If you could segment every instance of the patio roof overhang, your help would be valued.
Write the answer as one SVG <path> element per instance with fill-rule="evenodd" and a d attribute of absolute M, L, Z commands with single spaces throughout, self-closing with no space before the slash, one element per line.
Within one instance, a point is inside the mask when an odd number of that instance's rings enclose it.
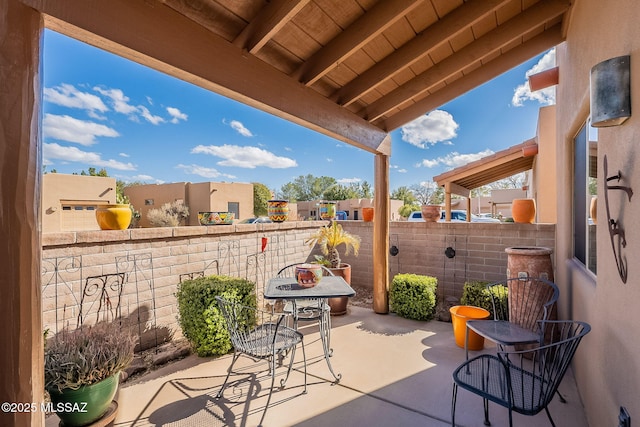
<path fill-rule="evenodd" d="M 449 188 L 451 192 L 469 198 L 470 191 L 474 189 L 525 171 L 532 169 L 534 160 L 539 148 L 535 139 L 531 139 L 496 153 L 439 175 L 432 179 L 440 186 Z"/>

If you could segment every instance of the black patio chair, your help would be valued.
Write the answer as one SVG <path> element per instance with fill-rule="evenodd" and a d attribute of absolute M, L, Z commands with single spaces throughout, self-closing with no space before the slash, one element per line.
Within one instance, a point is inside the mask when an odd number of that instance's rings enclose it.
<path fill-rule="evenodd" d="M 463 363 L 453 371 L 452 426 L 455 426 L 455 411 L 458 386 L 483 398 L 485 419 L 483 423 L 489 427 L 489 400 L 507 408 L 509 412 L 509 425 L 512 426 L 512 411 L 525 415 L 535 415 L 544 409 L 553 427 L 556 426 L 547 407 L 565 374 L 581 340 L 591 329 L 587 323 L 576 321 L 540 321 L 542 332 L 550 338 L 550 342 L 531 349 L 516 351 L 498 351 L 497 355 L 482 354 Z"/>
<path fill-rule="evenodd" d="M 284 387 L 288 378 L 294 362 L 295 351 L 298 344 L 302 346 L 304 369 L 304 387 L 303 394 L 307 392 L 307 379 L 306 358 L 302 334 L 286 325 L 286 315 L 260 310 L 233 302 L 217 296 L 216 300 L 226 322 L 226 326 L 229 333 L 234 350 L 233 358 L 224 382 L 216 397 L 221 398 L 236 361 L 243 354 L 255 360 L 268 360 L 271 374 L 271 385 L 265 407 L 260 421 L 261 425 L 269 405 L 271 398 L 275 381 L 276 359 L 292 350 L 286 376 L 280 382 L 280 386 Z"/>

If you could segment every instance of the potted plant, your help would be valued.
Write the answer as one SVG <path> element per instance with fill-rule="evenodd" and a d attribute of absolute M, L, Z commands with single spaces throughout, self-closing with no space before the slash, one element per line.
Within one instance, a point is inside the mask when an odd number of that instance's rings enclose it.
<path fill-rule="evenodd" d="M 347 255 L 352 251 L 357 257 L 360 246 L 361 240 L 359 236 L 353 235 L 343 229 L 342 225 L 333 220 L 329 225 L 323 226 L 310 236 L 305 242 L 311 247 L 318 245 L 324 257 L 316 257 L 316 262 L 326 265 L 334 274 L 342 276 L 350 286 L 351 280 L 351 265 L 341 262 L 340 253 L 338 249 L 340 245 L 344 245 L 345 249 L 345 255 Z M 348 299 L 347 297 L 329 298 L 329 304 L 331 308 L 331 314 L 336 315 L 346 314 Z"/>
<path fill-rule="evenodd" d="M 103 417 L 108 411 L 117 390 L 121 371 L 127 367 L 133 359 L 135 340 L 131 334 L 121 328 L 120 324 L 108 323 L 100 323 L 93 326 L 85 326 L 72 331 L 64 330 L 47 340 L 45 347 L 44 358 L 45 388 L 51 397 L 52 409 L 56 411 L 64 426 L 81 426 L 89 424 Z"/>

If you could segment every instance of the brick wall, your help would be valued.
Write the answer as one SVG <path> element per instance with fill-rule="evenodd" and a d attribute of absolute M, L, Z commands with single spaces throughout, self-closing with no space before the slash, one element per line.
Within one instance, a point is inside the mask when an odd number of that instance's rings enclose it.
<path fill-rule="evenodd" d="M 301 221 L 276 224 L 239 224 L 226 226 L 161 228 L 146 228 L 117 231 L 96 231 L 49 233 L 43 234 L 43 326 L 54 331 L 66 325 L 75 327 L 80 313 L 90 320 L 114 315 L 117 298 L 110 294 L 111 307 L 99 307 L 95 293 L 100 286 L 99 278 L 129 270 L 120 299 L 120 315 L 130 320 L 133 329 L 140 327 L 148 340 L 180 333 L 177 323 L 177 308 L 175 295 L 180 279 L 203 271 L 207 275 L 216 273 L 244 277 L 256 283 L 259 295 L 266 281 L 285 265 L 312 260 L 314 252 L 304 244 L 305 239 L 326 221 Z M 555 226 L 547 224 L 508 224 L 392 222 L 390 226 L 390 246 L 398 247 L 398 255 L 390 257 L 390 278 L 399 273 L 415 273 L 438 277 L 438 297 L 454 296 L 460 298 L 464 282 L 468 280 L 498 280 L 506 276 L 507 256 L 503 249 L 513 246 L 555 246 Z M 342 221 L 342 225 L 348 231 L 362 237 L 359 256 L 343 256 L 343 261 L 352 265 L 352 285 L 372 287 L 372 238 L 373 224 L 360 221 Z M 142 268 L 136 274 L 130 269 L 135 257 Z M 448 247 L 455 249 L 455 257 L 447 258 L 444 251 Z M 261 252 L 262 238 L 268 239 L 265 251 Z M 94 294 L 82 296 L 88 286 Z M 117 258 L 125 263 L 116 265 Z M 90 285 L 90 277 L 97 277 Z"/>
<path fill-rule="evenodd" d="M 506 277 L 507 260 L 506 247 L 541 246 L 555 248 L 555 224 L 477 223 L 436 223 L 414 222 L 390 222 L 390 246 L 398 247 L 398 255 L 389 257 L 390 269 L 390 281 L 396 273 L 413 273 L 438 277 L 438 294 L 440 298 L 451 296 L 459 298 L 465 281 L 472 280 L 496 281 Z M 342 261 L 352 265 L 352 284 L 371 287 L 373 282 L 372 255 L 372 240 L 373 224 L 359 221 L 348 221 L 342 223 L 345 230 L 362 237 L 362 241 L 359 256 L 345 256 Z M 455 250 L 455 256 L 449 259 L 444 252 L 449 246 Z"/>

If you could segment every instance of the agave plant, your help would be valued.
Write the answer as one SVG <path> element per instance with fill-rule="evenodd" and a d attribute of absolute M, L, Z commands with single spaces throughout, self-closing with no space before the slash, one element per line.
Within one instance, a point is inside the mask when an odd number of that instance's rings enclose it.
<path fill-rule="evenodd" d="M 358 256 L 361 240 L 359 236 L 353 235 L 343 229 L 341 225 L 334 220 L 329 225 L 322 227 L 308 238 L 305 243 L 312 247 L 317 244 L 329 263 L 331 268 L 338 268 L 341 264 L 340 254 L 337 248 L 341 245 L 345 245 L 345 255 L 347 255 L 353 250 L 354 255 Z"/>

